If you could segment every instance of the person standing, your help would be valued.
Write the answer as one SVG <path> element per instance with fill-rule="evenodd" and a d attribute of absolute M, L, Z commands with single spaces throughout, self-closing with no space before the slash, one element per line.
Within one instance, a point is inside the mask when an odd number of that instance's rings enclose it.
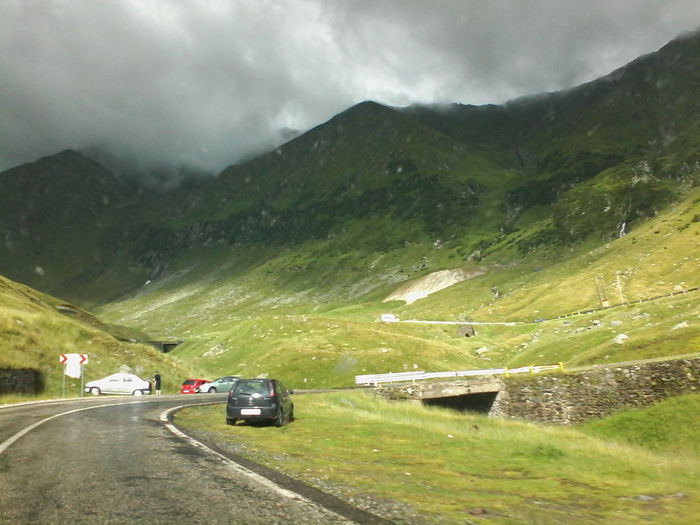
<path fill-rule="evenodd" d="M 161 378 L 160 373 L 156 372 L 153 378 L 154 382 L 154 385 L 155 395 L 161 395 Z"/>

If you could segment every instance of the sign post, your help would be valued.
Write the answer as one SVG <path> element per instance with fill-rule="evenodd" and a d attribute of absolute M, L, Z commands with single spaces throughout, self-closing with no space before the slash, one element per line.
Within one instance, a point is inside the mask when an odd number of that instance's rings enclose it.
<path fill-rule="evenodd" d="M 68 354 L 59 354 L 59 363 L 64 365 L 63 384 L 63 397 L 65 397 L 65 376 L 73 378 L 80 378 L 81 382 L 80 395 L 83 396 L 84 382 L 83 369 L 83 365 L 88 363 L 88 354 L 68 353 Z"/>

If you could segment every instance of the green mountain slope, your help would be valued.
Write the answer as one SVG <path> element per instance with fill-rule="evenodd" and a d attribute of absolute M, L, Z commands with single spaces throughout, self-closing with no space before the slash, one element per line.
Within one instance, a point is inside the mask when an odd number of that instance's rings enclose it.
<path fill-rule="evenodd" d="M 605 77 L 567 91 L 520 99 L 499 107 L 454 106 L 445 108 L 410 108 L 416 117 L 456 139 L 506 151 L 510 154 L 511 168 L 518 170 L 518 184 L 509 190 L 507 203 L 512 214 L 517 215 L 533 206 L 556 204 L 557 210 L 553 221 L 561 234 L 580 238 L 593 232 L 608 238 L 618 233 L 620 225 L 654 213 L 672 200 L 678 187 L 697 184 L 700 105 L 697 86 L 700 79 L 700 37 L 697 32 L 674 41 L 655 53 L 642 57 Z M 595 177 L 597 182 L 569 193 L 570 189 Z M 602 198 L 606 205 L 594 209 L 589 203 Z M 579 223 L 571 216 L 582 216 L 585 210 L 586 220 Z"/>
<path fill-rule="evenodd" d="M 531 323 L 602 305 L 606 293 L 610 305 L 698 287 L 698 229 L 700 32 L 674 41 L 599 80 L 562 92 L 520 99 L 504 105 L 391 108 L 371 102 L 360 103 L 270 153 L 228 168 L 209 183 L 156 196 L 125 184 L 88 159 L 70 151 L 0 174 L 0 219 L 6 240 L 0 248 L 0 273 L 96 310 L 107 319 L 153 334 L 187 339 L 173 354 L 212 373 L 285 374 L 299 386 L 348 384 L 356 373 L 411 369 L 446 369 L 550 361 L 578 364 L 697 351 L 697 298 L 689 295 L 601 311 L 599 317 Z M 382 301 L 404 284 L 445 269 L 470 278 L 412 303 Z M 390 310 L 404 318 L 461 321 L 529 321 L 505 329 L 485 326 L 475 338 L 458 337 L 450 325 L 377 324 L 380 313 Z M 626 344 L 613 342 L 624 326 Z"/>
<path fill-rule="evenodd" d="M 115 248 L 121 235 L 133 221 L 144 222 L 140 218 L 150 210 L 152 195 L 142 188 L 118 178 L 98 163 L 74 151 L 68 150 L 0 173 L 0 230 L 3 234 L 0 250 L 1 272 L 14 279 L 51 293 L 70 298 L 81 298 L 80 290 L 88 283 L 98 286 L 115 261 Z M 102 297 L 114 293 L 114 289 L 102 289 Z M 142 283 L 145 277 L 139 276 L 137 283 Z"/>
<path fill-rule="evenodd" d="M 697 190 L 672 209 L 644 223 L 634 233 L 602 245 L 593 243 L 571 247 L 563 254 L 546 258 L 533 254 L 506 264 L 490 263 L 488 254 L 479 268 L 483 273 L 411 303 L 382 301 L 397 287 L 391 283 L 411 261 L 420 261 L 428 270 L 443 270 L 451 260 L 459 263 L 455 251 L 427 244 L 397 253 L 373 254 L 346 253 L 339 261 L 324 255 L 324 243 L 308 243 L 272 257 L 260 251 L 260 262 L 242 261 L 247 270 L 241 275 L 235 271 L 239 261 L 232 256 L 229 269 L 195 266 L 174 272 L 170 278 L 152 282 L 151 289 L 99 309 L 105 317 L 162 335 L 176 335 L 187 340 L 174 354 L 189 362 L 196 362 L 215 375 L 227 370 L 244 375 L 281 375 L 297 386 L 349 386 L 355 374 L 413 370 L 451 370 L 564 362 L 566 367 L 700 352 L 700 291 L 685 292 L 698 286 L 700 252 L 700 194 Z M 390 312 L 405 320 L 515 322 L 509 326 L 476 325 L 476 337 L 459 337 L 456 325 L 379 323 L 380 314 Z M 610 308 L 602 308 L 599 286 L 604 289 Z M 318 264 L 308 258 L 319 255 Z"/>

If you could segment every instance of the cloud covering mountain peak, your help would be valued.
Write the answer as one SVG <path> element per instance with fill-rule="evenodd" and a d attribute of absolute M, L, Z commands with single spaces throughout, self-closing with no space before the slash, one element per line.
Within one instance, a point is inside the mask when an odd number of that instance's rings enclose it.
<path fill-rule="evenodd" d="M 118 2 L 5 0 L 0 6 L 0 106 L 3 116 L 0 132 L 0 170 L 69 148 L 101 153 L 116 168 L 143 172 L 190 170 L 215 173 L 237 160 L 270 149 L 290 138 L 290 130 L 306 130 L 361 100 L 372 99 L 394 107 L 415 103 L 500 103 L 521 95 L 569 87 L 603 74 L 645 52 L 653 51 L 678 34 L 700 24 L 700 3 L 690 0 L 656 3 L 630 1 L 552 2 L 534 7 L 515 0 L 506 0 L 484 6 L 481 2 L 449 0 L 443 2 L 409 1 L 327 3 L 315 0 L 289 2 L 197 1 L 181 2 L 124 0 Z"/>

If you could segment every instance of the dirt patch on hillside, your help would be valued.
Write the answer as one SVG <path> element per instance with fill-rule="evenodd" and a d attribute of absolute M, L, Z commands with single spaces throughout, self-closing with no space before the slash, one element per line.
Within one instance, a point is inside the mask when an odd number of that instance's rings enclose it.
<path fill-rule="evenodd" d="M 386 298 L 385 297 L 384 302 L 400 300 L 410 304 L 431 294 L 460 282 L 485 274 L 488 271 L 484 268 L 460 269 L 441 270 L 440 271 L 429 274 L 413 281 L 408 282 L 404 284 Z"/>

